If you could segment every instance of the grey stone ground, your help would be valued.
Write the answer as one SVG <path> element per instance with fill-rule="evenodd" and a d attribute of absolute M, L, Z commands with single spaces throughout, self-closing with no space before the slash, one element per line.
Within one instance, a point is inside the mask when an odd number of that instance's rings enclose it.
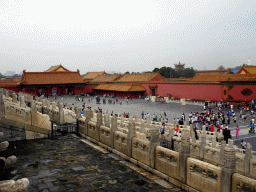
<path fill-rule="evenodd" d="M 183 191 L 173 186 L 173 188 L 168 190 L 157 184 L 153 181 L 132 170 L 106 154 L 97 151 L 85 143 L 81 142 L 81 138 L 73 134 L 69 134 L 65 136 L 61 136 L 54 140 L 48 139 L 44 139 L 36 140 L 11 142 L 7 151 L 0 153 L 0 156 L 6 156 L 13 155 L 17 156 L 17 163 L 15 166 L 8 169 L 1 175 L 1 180 L 12 179 L 29 178 L 30 184 L 27 190 L 28 192 L 33 191 L 58 191 L 62 192 L 67 191 L 136 191 Z"/>

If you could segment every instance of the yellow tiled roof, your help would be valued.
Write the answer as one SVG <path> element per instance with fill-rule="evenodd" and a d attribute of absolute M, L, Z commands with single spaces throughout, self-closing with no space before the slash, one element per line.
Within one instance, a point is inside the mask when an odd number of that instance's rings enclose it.
<path fill-rule="evenodd" d="M 112 91 L 129 92 L 139 92 L 146 91 L 146 89 L 141 85 L 125 84 L 100 84 L 93 88 L 96 90 L 101 90 Z"/>
<path fill-rule="evenodd" d="M 52 66 L 47 70 L 44 72 L 66 72 L 64 71 L 69 72 L 71 72 L 65 68 L 61 65 L 55 65 L 57 66 Z"/>
<path fill-rule="evenodd" d="M 81 83 L 85 83 L 80 74 L 77 70 L 77 72 L 27 72 L 23 71 L 22 81 L 21 84 L 26 85 L 35 85 L 54 84 L 68 84 Z"/>
<path fill-rule="evenodd" d="M 106 72 L 104 71 L 102 72 L 88 72 L 87 74 L 83 75 L 83 79 L 86 80 L 92 80 L 101 75 L 106 74 Z"/>
<path fill-rule="evenodd" d="M 135 73 L 133 74 L 124 74 L 123 77 L 122 77 L 118 80 L 116 81 L 121 82 L 136 82 L 149 81 L 153 81 L 156 77 L 160 76 L 163 80 L 163 77 L 158 73 Z"/>
<path fill-rule="evenodd" d="M 248 73 L 252 74 L 256 74 L 256 66 L 243 66 L 239 71 L 243 69 L 247 71 Z"/>
<path fill-rule="evenodd" d="M 101 75 L 92 80 L 91 82 L 109 82 L 114 81 L 120 78 L 121 77 L 123 76 L 119 74 L 104 74 L 102 75 Z"/>
<path fill-rule="evenodd" d="M 229 76 L 233 74 L 199 74 L 197 75 L 188 81 L 197 82 L 215 82 L 226 81 L 229 77 Z"/>

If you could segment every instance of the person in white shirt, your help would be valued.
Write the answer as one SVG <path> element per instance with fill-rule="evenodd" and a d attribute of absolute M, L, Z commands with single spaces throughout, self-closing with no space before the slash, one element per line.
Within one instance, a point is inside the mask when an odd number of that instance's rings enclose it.
<path fill-rule="evenodd" d="M 177 137 L 181 137 L 181 131 L 179 131 L 177 135 L 179 136 Z"/>

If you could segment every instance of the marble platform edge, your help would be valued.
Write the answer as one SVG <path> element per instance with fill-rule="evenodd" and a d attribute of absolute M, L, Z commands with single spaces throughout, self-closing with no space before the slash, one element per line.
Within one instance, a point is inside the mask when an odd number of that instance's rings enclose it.
<path fill-rule="evenodd" d="M 95 149 L 104 153 L 107 153 L 106 150 L 113 154 L 113 153 L 117 156 L 119 156 L 126 161 L 119 160 L 117 157 L 113 157 L 112 155 L 109 155 L 110 157 L 115 159 L 119 161 L 121 163 L 135 171 L 142 175 L 146 177 L 165 188 L 169 189 L 174 188 L 180 188 L 188 192 L 199 192 L 199 191 L 173 178 L 172 178 L 165 174 L 157 170 L 152 168 L 145 164 L 140 162 L 137 160 L 133 158 L 131 158 L 124 154 L 92 138 L 81 133 L 80 134 L 81 137 L 87 140 L 85 143 L 89 145 Z M 168 183 L 175 185 L 175 187 L 168 185 Z M 151 176 L 152 174 L 150 173 L 153 173 L 153 177 Z M 94 145 L 97 144 L 98 146 Z"/>

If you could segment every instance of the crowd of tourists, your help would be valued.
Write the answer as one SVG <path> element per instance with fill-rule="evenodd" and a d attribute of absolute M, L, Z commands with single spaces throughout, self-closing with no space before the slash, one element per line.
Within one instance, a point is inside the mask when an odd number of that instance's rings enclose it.
<path fill-rule="evenodd" d="M 236 138 L 239 138 L 239 133 L 240 129 L 237 123 L 239 120 L 243 123 L 248 123 L 248 130 L 250 134 L 255 130 L 254 126 L 255 120 L 254 110 L 254 106 L 246 104 L 240 104 L 237 109 L 238 115 L 238 119 L 235 111 L 234 106 L 227 103 L 222 103 L 220 102 L 216 104 L 216 113 L 212 109 L 205 105 L 202 112 L 193 112 L 189 113 L 187 121 L 189 125 L 193 124 L 194 128 L 195 138 L 199 139 L 198 135 L 196 130 L 202 130 L 202 127 L 205 126 L 207 131 L 214 132 L 216 129 L 218 133 L 222 133 L 226 142 L 228 142 L 229 137 L 231 140 L 231 133 L 229 127 L 232 123 L 235 128 L 236 134 Z M 165 113 L 164 117 L 160 114 L 158 118 L 154 113 L 152 121 L 162 122 L 162 125 L 160 129 L 160 132 L 162 136 L 162 139 L 165 139 L 164 133 L 165 125 L 168 121 Z M 179 118 L 173 118 L 176 125 L 175 130 L 175 136 L 181 137 L 182 132 L 179 129 L 179 125 L 183 125 L 186 120 L 184 112 Z M 243 145 L 240 145 L 244 148 L 248 144 L 244 141 L 242 141 Z M 249 116 L 249 122 L 246 121 Z M 222 110 L 225 109 L 225 113 L 224 110 Z"/>

